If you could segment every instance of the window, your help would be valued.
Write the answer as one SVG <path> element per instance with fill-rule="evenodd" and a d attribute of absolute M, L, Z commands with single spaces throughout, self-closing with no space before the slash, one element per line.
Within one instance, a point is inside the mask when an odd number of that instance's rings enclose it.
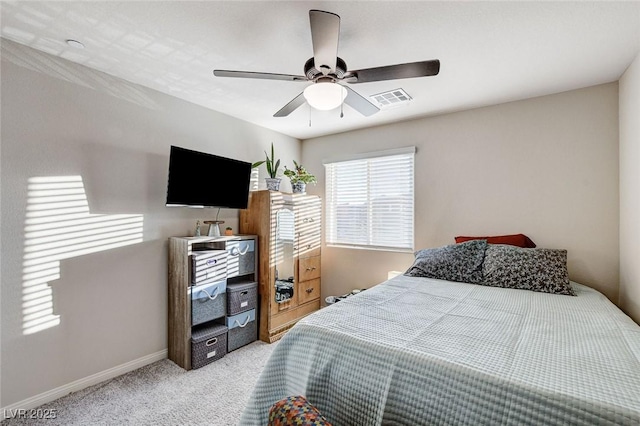
<path fill-rule="evenodd" d="M 326 241 L 328 245 L 406 251 L 413 251 L 414 229 L 414 159 L 415 147 L 366 154 L 355 157 L 333 161 L 325 161 L 326 175 Z"/>

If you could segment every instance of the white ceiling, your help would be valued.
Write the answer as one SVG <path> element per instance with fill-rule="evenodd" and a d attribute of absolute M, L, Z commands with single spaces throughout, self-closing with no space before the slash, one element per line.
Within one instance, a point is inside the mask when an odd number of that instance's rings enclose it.
<path fill-rule="evenodd" d="M 424 116 L 495 104 L 616 81 L 640 50 L 640 2 L 364 2 L 360 1 L 232 2 L 213 1 L 117 2 L 1 2 L 1 36 L 17 42 L 297 138 L 303 139 Z M 213 68 L 303 75 L 303 63 L 312 56 L 308 9 L 326 10 L 341 15 L 340 56 L 351 70 L 432 59 L 442 61 L 439 76 L 349 85 L 363 96 L 401 87 L 414 98 L 409 104 L 365 117 L 345 105 L 344 118 L 339 118 L 339 111 L 319 112 L 305 105 L 283 119 L 272 116 L 310 83 L 213 77 Z M 64 40 L 75 39 L 85 43 L 85 50 L 70 48 Z"/>

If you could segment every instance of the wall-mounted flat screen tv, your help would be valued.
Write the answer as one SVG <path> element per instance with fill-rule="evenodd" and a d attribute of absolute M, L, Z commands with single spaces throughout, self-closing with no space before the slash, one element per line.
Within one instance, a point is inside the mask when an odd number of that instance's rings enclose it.
<path fill-rule="evenodd" d="M 243 209 L 247 208 L 250 183 L 251 163 L 187 149 L 171 145 L 169 168 L 166 206 L 214 207 L 233 208 Z"/>

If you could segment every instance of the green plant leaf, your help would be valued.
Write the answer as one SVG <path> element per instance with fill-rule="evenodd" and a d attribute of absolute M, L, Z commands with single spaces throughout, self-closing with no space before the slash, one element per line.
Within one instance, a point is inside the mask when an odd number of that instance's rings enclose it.
<path fill-rule="evenodd" d="M 265 156 L 266 160 L 265 159 L 267 171 L 270 176 L 271 172 L 271 165 L 272 163 L 266 151 L 263 152 L 265 152 Z"/>
<path fill-rule="evenodd" d="M 274 176 L 271 176 L 275 178 L 277 176 L 275 176 L 278 170 L 280 164 L 280 160 L 278 159 L 275 165 L 275 167 L 273 171 Z"/>
<path fill-rule="evenodd" d="M 265 160 L 261 160 L 263 161 L 259 161 L 252 164 L 251 168 L 255 168 L 258 167 L 264 163 L 265 163 Z"/>

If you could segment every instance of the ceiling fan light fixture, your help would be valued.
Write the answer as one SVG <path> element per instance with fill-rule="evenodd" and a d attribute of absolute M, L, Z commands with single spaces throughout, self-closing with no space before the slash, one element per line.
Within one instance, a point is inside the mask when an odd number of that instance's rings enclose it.
<path fill-rule="evenodd" d="M 348 93 L 346 89 L 339 84 L 331 82 L 318 82 L 305 88 L 303 93 L 306 100 L 311 107 L 320 110 L 331 110 L 340 106 L 344 101 Z"/>

